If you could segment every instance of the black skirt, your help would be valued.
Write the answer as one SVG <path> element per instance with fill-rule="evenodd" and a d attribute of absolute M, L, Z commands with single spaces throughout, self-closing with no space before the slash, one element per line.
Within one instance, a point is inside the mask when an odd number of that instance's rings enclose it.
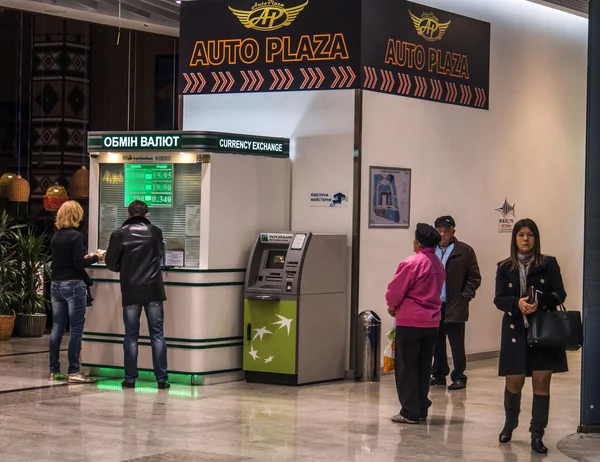
<path fill-rule="evenodd" d="M 499 372 L 499 376 L 516 375 L 520 375 L 524 374 L 528 377 L 531 377 L 533 371 L 553 371 L 553 373 L 561 373 L 568 372 L 568 367 L 567 358 L 565 350 L 553 348 L 544 348 L 525 346 L 525 370 L 522 369 L 522 362 L 511 360 L 507 358 L 501 358 Z M 522 341 L 526 341 L 526 338 Z"/>
<path fill-rule="evenodd" d="M 526 364 L 526 375 L 531 376 L 533 371 L 546 371 L 550 370 L 556 373 L 563 373 L 568 371 L 568 364 L 565 350 L 553 348 L 543 348 L 527 347 Z"/>

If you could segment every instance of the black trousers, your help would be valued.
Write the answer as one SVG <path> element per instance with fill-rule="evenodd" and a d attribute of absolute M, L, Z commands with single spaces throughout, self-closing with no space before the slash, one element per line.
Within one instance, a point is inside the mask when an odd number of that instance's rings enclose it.
<path fill-rule="evenodd" d="M 400 414 L 410 420 L 417 421 L 421 418 L 427 417 L 428 410 L 431 405 L 428 395 L 430 386 L 431 360 L 438 332 L 438 328 L 418 328 L 397 326 L 396 330 L 395 349 L 395 374 L 398 397 L 402 408 Z"/>
<path fill-rule="evenodd" d="M 444 380 L 450 373 L 452 382 L 458 380 L 466 380 L 465 372 L 467 366 L 467 362 L 465 346 L 465 323 L 445 323 L 445 304 L 442 304 L 442 318 L 434 353 L 434 359 L 432 371 L 432 375 L 435 379 Z M 452 374 L 449 369 L 446 341 L 447 337 L 450 344 L 454 367 Z"/>

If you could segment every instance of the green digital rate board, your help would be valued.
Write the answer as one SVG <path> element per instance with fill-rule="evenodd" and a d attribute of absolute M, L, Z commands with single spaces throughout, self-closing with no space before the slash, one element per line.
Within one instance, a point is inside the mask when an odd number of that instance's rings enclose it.
<path fill-rule="evenodd" d="M 173 164 L 125 164 L 125 206 L 136 200 L 144 201 L 150 207 L 172 207 L 173 201 L 173 193 L 172 189 L 173 177 Z"/>

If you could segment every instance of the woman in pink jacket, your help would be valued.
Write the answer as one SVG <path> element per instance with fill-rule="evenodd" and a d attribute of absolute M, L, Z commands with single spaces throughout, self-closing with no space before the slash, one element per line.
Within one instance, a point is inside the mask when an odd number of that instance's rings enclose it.
<path fill-rule="evenodd" d="M 401 262 L 392 281 L 388 287 L 386 298 L 389 314 L 396 318 L 395 356 L 396 360 L 395 373 L 397 391 L 402 410 L 392 418 L 393 422 L 413 424 L 426 419 L 431 402 L 428 398 L 433 353 L 441 318 L 441 293 L 445 277 L 445 270 L 441 261 L 435 254 L 434 250 L 441 240 L 440 234 L 431 226 L 424 224 L 417 224 L 414 243 L 415 254 Z"/>

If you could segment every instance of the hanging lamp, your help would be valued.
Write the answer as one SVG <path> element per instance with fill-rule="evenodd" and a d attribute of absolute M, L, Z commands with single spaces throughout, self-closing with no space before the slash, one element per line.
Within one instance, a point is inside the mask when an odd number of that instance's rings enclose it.
<path fill-rule="evenodd" d="M 85 199 L 89 198 L 89 170 L 84 166 L 83 166 L 75 172 L 72 179 L 70 192 L 73 198 Z"/>
<path fill-rule="evenodd" d="M 16 177 L 17 175 L 13 173 L 4 173 L 0 178 L 0 197 L 7 197 L 9 192 L 9 188 L 12 182 Z"/>
<path fill-rule="evenodd" d="M 23 179 L 21 175 L 17 175 L 15 179 L 11 183 L 9 187 L 9 192 L 8 197 L 9 201 L 13 202 L 17 202 L 21 203 L 28 202 L 30 194 L 30 186 L 27 180 Z"/>
<path fill-rule="evenodd" d="M 8 200 L 12 202 L 23 203 L 28 202 L 30 194 L 30 184 L 21 175 L 21 152 L 22 116 L 22 99 L 23 93 L 22 89 L 23 83 L 23 12 L 20 15 L 20 34 L 19 57 L 19 99 L 18 124 L 18 175 L 9 183 L 7 194 Z"/>
<path fill-rule="evenodd" d="M 46 194 L 43 199 L 43 203 L 45 210 L 52 212 L 57 212 L 62 204 L 68 201 L 68 196 L 65 188 L 57 183 L 54 184 L 54 185 L 47 189 Z"/>

